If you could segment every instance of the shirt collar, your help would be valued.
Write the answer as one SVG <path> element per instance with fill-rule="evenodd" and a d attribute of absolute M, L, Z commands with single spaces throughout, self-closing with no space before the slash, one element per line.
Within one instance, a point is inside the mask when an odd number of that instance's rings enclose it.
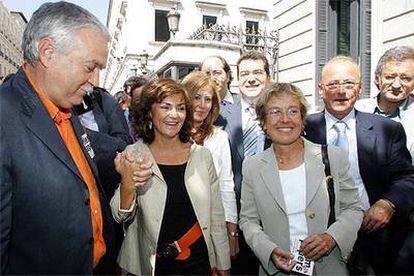
<path fill-rule="evenodd" d="M 230 90 L 228 90 L 223 100 L 221 100 L 232 104 L 234 103 L 233 95 L 232 97 Z"/>
<path fill-rule="evenodd" d="M 410 105 L 414 104 L 414 98 L 409 96 L 404 100 L 403 100 L 395 111 L 389 114 L 386 113 L 380 109 L 378 104 L 380 96 L 380 93 L 377 93 L 379 94 L 375 97 L 376 99 L 376 106 L 373 112 L 373 113 L 382 115 L 390 118 L 394 118 L 396 117 L 401 118 L 401 115 L 406 111 L 409 109 Z"/>
<path fill-rule="evenodd" d="M 70 111 L 70 110 L 58 108 L 53 102 L 48 99 L 44 93 L 40 90 L 31 77 L 26 67 L 26 64 L 22 64 L 22 68 L 29 82 L 36 93 L 52 119 L 55 123 L 60 124 L 62 121 L 70 119 L 72 115 Z"/>
<path fill-rule="evenodd" d="M 347 128 L 350 128 L 351 124 L 351 119 L 352 121 L 355 117 L 355 109 L 353 109 L 341 120 L 338 119 L 331 114 L 325 109 L 325 113 L 326 129 L 329 130 L 334 126 L 337 121 L 341 121 L 345 123 L 347 126 Z"/>

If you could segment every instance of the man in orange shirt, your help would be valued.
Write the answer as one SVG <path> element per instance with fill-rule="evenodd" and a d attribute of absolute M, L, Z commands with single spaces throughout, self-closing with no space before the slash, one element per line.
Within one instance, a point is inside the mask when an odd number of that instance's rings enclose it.
<path fill-rule="evenodd" d="M 107 58 L 109 35 L 107 30 L 93 14 L 78 6 L 63 1 L 56 3 L 45 3 L 32 16 L 24 32 L 22 45 L 25 62 L 15 75 L 0 86 L 0 153 L 1 169 L 0 196 L 1 270 L 2 274 L 91 274 L 100 267 L 105 256 L 111 256 L 112 219 L 108 206 L 108 201 L 98 180 L 96 169 L 93 160 L 94 154 L 87 136 L 76 117 L 71 112 L 72 107 L 81 103 L 85 95 L 94 85 L 92 78 L 96 71 L 105 67 Z"/>

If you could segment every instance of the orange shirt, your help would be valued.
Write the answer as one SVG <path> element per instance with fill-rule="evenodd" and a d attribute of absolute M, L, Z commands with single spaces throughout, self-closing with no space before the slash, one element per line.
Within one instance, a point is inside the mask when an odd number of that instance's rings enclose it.
<path fill-rule="evenodd" d="M 68 111 L 70 110 L 60 109 L 49 100 L 37 87 L 30 77 L 24 65 L 23 64 L 23 69 L 31 85 L 37 94 L 53 120 L 62 138 L 74 161 L 88 189 L 90 198 L 90 206 L 93 230 L 94 246 L 93 250 L 94 256 L 94 267 L 97 265 L 100 259 L 106 252 L 106 247 L 103 235 L 103 223 L 101 207 L 99 197 L 99 193 L 93 173 L 85 156 L 79 143 L 70 120 L 72 114 Z"/>

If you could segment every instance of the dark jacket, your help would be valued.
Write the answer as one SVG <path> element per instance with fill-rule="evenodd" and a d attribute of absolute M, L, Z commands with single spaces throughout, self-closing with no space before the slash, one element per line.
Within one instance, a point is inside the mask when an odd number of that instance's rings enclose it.
<path fill-rule="evenodd" d="M 89 195 L 86 184 L 82 178 L 52 119 L 28 81 L 22 69 L 19 69 L 16 75 L 0 87 L 0 149 L 1 171 L 0 201 L 1 233 L 1 270 L 3 274 L 91 274 L 93 269 L 93 238 Z M 112 237 L 113 221 L 106 196 L 98 179 L 96 167 L 84 147 L 84 132 L 76 116 L 72 116 L 71 121 L 77 137 L 96 179 L 101 202 L 104 228 L 104 236 L 107 248 L 107 252 L 111 252 L 113 245 Z"/>

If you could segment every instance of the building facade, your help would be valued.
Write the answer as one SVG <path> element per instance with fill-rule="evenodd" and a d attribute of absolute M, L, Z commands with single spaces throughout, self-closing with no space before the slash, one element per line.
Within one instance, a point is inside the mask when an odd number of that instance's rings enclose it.
<path fill-rule="evenodd" d="M 229 38 L 229 30 L 241 30 L 246 33 L 246 30 L 272 30 L 272 22 L 270 12 L 271 0 L 258 1 L 252 0 L 233 1 L 229 0 L 206 0 L 202 1 L 186 0 L 144 0 L 140 1 L 110 0 L 107 22 L 108 29 L 113 37 L 110 46 L 108 64 L 101 77 L 102 85 L 112 93 L 116 92 L 121 89 L 125 80 L 132 75 L 145 73 L 152 74 L 162 77 L 170 77 L 179 80 L 196 67 L 206 57 L 210 55 L 221 55 L 227 60 L 235 74 L 236 70 L 235 65 L 244 45 Z M 173 8 L 180 13 L 179 31 L 173 36 L 168 27 L 167 14 Z M 214 26 L 221 26 L 228 34 L 216 32 L 211 39 L 207 39 L 205 34 L 204 39 L 194 34 L 203 26 Z M 244 42 L 255 42 L 255 38 L 243 36 Z M 148 55 L 148 64 L 143 67 L 142 57 Z M 236 87 L 238 82 L 233 82 L 231 86 Z"/>
<path fill-rule="evenodd" d="M 279 81 L 295 83 L 303 90 L 313 107 L 320 108 L 323 104 L 318 93 L 318 86 L 322 67 L 329 59 L 339 54 L 352 56 L 360 65 L 362 73 L 362 97 L 368 97 L 378 93 L 373 81 L 376 64 L 385 50 L 398 45 L 408 45 L 414 47 L 414 29 L 409 26 L 414 26 L 414 1 L 408 0 L 380 0 L 376 1 L 368 0 L 273 0 L 272 11 L 273 26 L 279 30 L 280 39 L 279 44 Z"/>
<path fill-rule="evenodd" d="M 23 32 L 27 23 L 27 20 L 21 12 L 17 12 L 9 11 L 0 0 L 0 81 L 6 76 L 17 71 L 18 67 L 22 64 L 23 60 L 23 55 L 21 47 Z"/>
<path fill-rule="evenodd" d="M 277 30 L 277 47 L 276 60 L 270 60 L 276 71 L 274 78 L 278 81 L 295 83 L 302 90 L 313 108 L 317 109 L 323 106 L 318 91 L 321 69 L 328 60 L 338 54 L 351 56 L 360 64 L 362 72 L 362 97 L 368 97 L 376 94 L 377 90 L 373 84 L 373 75 L 377 61 L 385 50 L 396 45 L 407 45 L 414 46 L 414 29 L 407 26 L 414 26 L 414 1 L 410 0 L 268 0 L 261 1 L 249 0 L 234 1 L 230 0 L 144 0 L 140 1 L 110 0 L 107 23 L 113 38 L 111 42 L 107 68 L 101 78 L 103 86 L 113 93 L 120 89 L 127 78 L 135 74 L 150 73 L 159 76 L 172 77 L 179 80 L 196 66 L 208 55 L 221 55 L 228 61 L 235 75 L 236 71 L 235 64 L 240 54 L 244 49 L 242 43 L 230 43 L 222 38 L 226 35 L 209 34 L 202 39 L 194 39 L 194 33 L 202 26 L 210 26 L 217 24 L 241 30 Z M 174 36 L 168 31 L 167 14 L 174 7 L 180 14 L 179 30 Z M 253 42 L 256 38 L 245 37 L 241 39 L 244 43 Z M 236 77 L 231 85 L 236 93 L 237 81 Z M 147 62 L 142 61 L 143 56 L 149 57 Z"/>

